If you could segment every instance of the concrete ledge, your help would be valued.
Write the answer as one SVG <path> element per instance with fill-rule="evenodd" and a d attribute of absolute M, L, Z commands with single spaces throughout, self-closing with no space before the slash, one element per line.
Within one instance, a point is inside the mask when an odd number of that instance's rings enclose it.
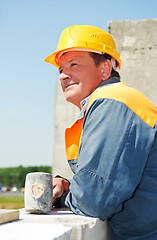
<path fill-rule="evenodd" d="M 73 240 L 72 229 L 72 228 L 59 225 L 55 224 L 51 225 L 53 224 L 31 223 L 26 223 L 22 224 L 19 222 L 13 222 L 15 223 L 5 224 L 0 227 L 0 238 L 3 240 Z"/>
<path fill-rule="evenodd" d="M 14 210 L 0 209 L 0 224 L 16 220 L 20 219 L 19 218 L 19 210 Z"/>
<path fill-rule="evenodd" d="M 33 214 L 27 213 L 24 211 L 20 211 L 20 219 L 21 219 L 20 223 L 36 223 L 55 224 L 59 224 L 66 227 L 70 227 L 72 230 L 73 236 L 72 240 L 96 240 L 94 239 L 101 240 L 109 240 L 110 238 L 110 233 L 109 228 L 107 222 L 104 222 L 99 219 L 95 218 L 91 218 L 89 217 L 76 215 L 67 209 L 56 209 L 46 214 Z"/>
<path fill-rule="evenodd" d="M 0 238 L 4 240 L 35 240 L 33 239 L 44 240 L 96 240 L 94 239 L 101 240 L 110 240 L 110 233 L 109 228 L 107 222 L 101 221 L 100 219 L 83 216 L 76 215 L 67 209 L 55 209 L 49 213 L 43 214 L 39 214 L 29 213 L 25 211 L 25 208 L 20 210 L 19 220 L 10 223 L 0 224 Z"/>

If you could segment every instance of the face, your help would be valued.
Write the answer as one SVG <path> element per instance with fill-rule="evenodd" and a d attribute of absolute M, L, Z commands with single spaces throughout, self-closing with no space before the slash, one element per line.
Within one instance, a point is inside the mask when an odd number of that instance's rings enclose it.
<path fill-rule="evenodd" d="M 61 82 L 61 86 L 65 96 L 66 100 L 72 103 L 78 107 L 80 108 L 80 102 L 85 98 L 91 94 L 95 89 L 102 81 L 102 69 L 101 64 L 98 66 L 96 66 L 93 60 L 90 56 L 88 52 L 75 51 L 71 51 L 66 53 L 62 55 L 59 61 L 59 70 L 60 74 L 59 78 Z"/>

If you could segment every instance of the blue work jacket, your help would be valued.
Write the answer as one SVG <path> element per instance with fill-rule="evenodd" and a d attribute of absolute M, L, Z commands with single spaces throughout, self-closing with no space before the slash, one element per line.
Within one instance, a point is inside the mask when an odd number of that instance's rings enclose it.
<path fill-rule="evenodd" d="M 112 231 L 112 239 L 117 240 L 129 239 L 134 240 L 138 239 L 143 240 L 157 240 L 157 109 L 142 93 L 128 86 L 117 78 L 111 78 L 102 83 L 92 94 L 88 99 L 81 112 L 80 116 L 74 124 L 67 128 L 65 133 L 66 143 L 66 149 L 68 161 L 74 173 L 74 176 L 70 184 L 70 191 L 66 198 L 66 205 L 75 213 L 99 218 L 102 220 L 108 220 Z"/>

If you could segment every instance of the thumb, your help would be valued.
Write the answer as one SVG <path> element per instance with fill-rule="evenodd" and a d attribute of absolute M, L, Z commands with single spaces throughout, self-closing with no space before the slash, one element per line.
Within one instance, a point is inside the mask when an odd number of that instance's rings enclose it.
<path fill-rule="evenodd" d="M 56 199 L 57 198 L 58 198 L 63 194 L 64 190 L 64 189 L 59 188 L 61 187 L 55 186 L 53 190 L 53 205 Z"/>

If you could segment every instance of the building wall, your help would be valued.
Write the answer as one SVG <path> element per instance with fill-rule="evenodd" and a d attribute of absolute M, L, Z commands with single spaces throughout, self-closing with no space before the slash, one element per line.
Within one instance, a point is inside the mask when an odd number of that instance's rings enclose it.
<path fill-rule="evenodd" d="M 156 77 L 157 63 L 157 19 L 145 19 L 147 20 L 125 21 L 110 21 L 108 27 L 110 32 L 113 36 L 117 44 L 117 48 L 121 55 L 122 65 L 120 72 L 121 80 L 128 84 L 130 86 L 134 87 L 142 92 L 157 106 L 157 81 Z M 53 165 L 53 174 L 54 176 L 58 174 L 66 178 L 71 178 L 73 174 L 72 173 L 66 159 L 64 144 L 64 132 L 66 127 L 72 123 L 79 113 L 78 109 L 70 103 L 66 102 L 62 93 L 59 82 L 57 82 L 56 87 L 56 98 L 55 121 L 55 131 Z"/>
<path fill-rule="evenodd" d="M 54 132 L 55 130 L 54 137 L 53 160 L 53 176 L 59 175 L 64 177 L 67 178 L 71 178 L 73 174 L 70 168 L 66 159 L 65 147 L 64 142 L 64 134 L 66 127 L 67 127 L 72 124 L 72 123 L 77 117 L 79 113 L 79 109 L 70 103 L 66 102 L 63 94 L 61 88 L 59 80 L 56 84 L 56 102 L 55 107 L 56 105 L 55 112 L 55 125 Z"/>
<path fill-rule="evenodd" d="M 157 76 L 156 78 L 157 72 L 157 19 L 146 19 L 148 20 L 124 21 L 115 21 L 109 22 L 109 32 L 113 35 L 117 45 L 119 51 L 121 55 L 122 63 L 122 67 L 120 71 L 121 80 L 125 82 L 130 86 L 134 87 L 144 93 L 153 103 L 157 105 Z"/>

